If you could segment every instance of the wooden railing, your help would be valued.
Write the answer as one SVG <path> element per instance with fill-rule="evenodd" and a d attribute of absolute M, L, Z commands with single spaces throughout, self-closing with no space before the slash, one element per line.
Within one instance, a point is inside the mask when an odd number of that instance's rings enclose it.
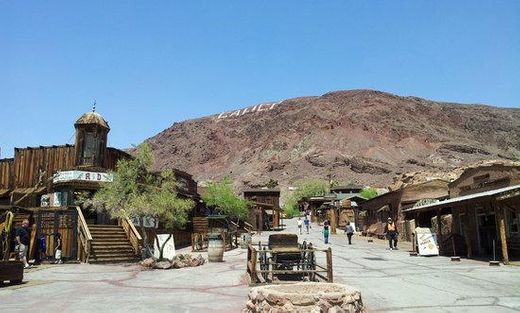
<path fill-rule="evenodd" d="M 78 217 L 78 239 L 79 237 L 78 246 L 79 246 L 78 253 L 78 258 L 83 262 L 88 262 L 90 256 L 92 237 L 89 229 L 82 212 L 79 206 L 76 206 Z"/>
<path fill-rule="evenodd" d="M 253 229 L 253 225 L 247 222 L 244 222 L 244 228 L 247 232 L 251 233 Z"/>
<path fill-rule="evenodd" d="M 136 255 L 140 255 L 141 251 L 141 249 L 143 246 L 143 240 L 141 236 L 130 219 L 126 218 L 121 218 L 120 220 L 119 218 L 119 223 L 123 228 L 133 248 L 134 252 Z"/>

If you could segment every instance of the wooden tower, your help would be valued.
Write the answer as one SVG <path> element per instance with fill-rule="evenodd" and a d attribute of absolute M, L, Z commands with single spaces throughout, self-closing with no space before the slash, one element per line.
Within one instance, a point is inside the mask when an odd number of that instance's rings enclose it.
<path fill-rule="evenodd" d="M 75 149 L 75 165 L 78 167 L 94 167 L 92 168 L 103 167 L 104 160 L 107 143 L 107 136 L 110 128 L 107 122 L 99 113 L 95 112 L 95 106 L 91 112 L 88 112 L 82 115 L 74 124 L 76 132 Z"/>

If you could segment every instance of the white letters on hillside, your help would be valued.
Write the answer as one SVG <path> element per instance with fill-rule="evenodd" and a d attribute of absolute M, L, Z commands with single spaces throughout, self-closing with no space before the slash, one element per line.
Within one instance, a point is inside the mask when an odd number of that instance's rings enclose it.
<path fill-rule="evenodd" d="M 238 110 L 237 111 L 227 112 L 220 113 L 217 118 L 217 120 L 233 117 L 238 117 L 242 116 L 246 114 L 258 112 L 269 111 L 271 110 L 279 104 L 282 102 L 280 101 L 281 102 L 267 103 L 259 104 L 252 107 L 250 107 Z"/>

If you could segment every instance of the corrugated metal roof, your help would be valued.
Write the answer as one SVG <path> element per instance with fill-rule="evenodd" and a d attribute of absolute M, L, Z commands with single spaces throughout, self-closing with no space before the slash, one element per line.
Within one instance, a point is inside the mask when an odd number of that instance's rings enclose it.
<path fill-rule="evenodd" d="M 520 190 L 520 185 L 516 185 L 492 190 L 463 196 L 449 199 L 435 203 L 430 204 L 411 208 L 402 211 L 407 212 L 419 210 L 424 209 L 431 209 L 439 207 L 445 207 L 449 204 L 471 200 L 479 198 L 489 197 L 498 195 L 502 193 L 513 191 Z"/>

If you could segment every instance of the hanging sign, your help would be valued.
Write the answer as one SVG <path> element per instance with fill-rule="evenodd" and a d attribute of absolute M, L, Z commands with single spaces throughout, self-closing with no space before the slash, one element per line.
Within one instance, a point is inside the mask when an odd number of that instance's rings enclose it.
<path fill-rule="evenodd" d="M 437 238 L 436 234 L 431 232 L 430 228 L 425 228 L 417 227 L 415 230 L 419 251 L 419 255 L 426 256 L 434 256 L 439 255 L 439 252 L 437 244 Z"/>
<path fill-rule="evenodd" d="M 77 171 L 59 171 L 54 174 L 53 179 L 53 183 L 65 182 L 74 181 L 82 181 L 103 182 L 113 182 L 113 175 L 108 173 L 97 172 L 81 171 Z"/>

